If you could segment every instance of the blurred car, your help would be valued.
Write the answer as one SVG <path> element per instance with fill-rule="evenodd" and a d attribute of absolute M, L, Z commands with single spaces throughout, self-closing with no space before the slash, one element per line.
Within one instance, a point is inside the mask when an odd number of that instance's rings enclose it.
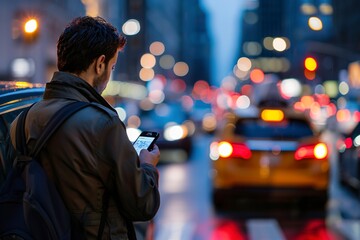
<path fill-rule="evenodd" d="M 0 184 L 2 183 L 8 170 L 9 170 L 13 164 L 6 161 L 6 150 L 7 148 L 6 141 L 9 135 L 10 124 L 21 111 L 29 107 L 34 103 L 40 100 L 42 97 L 44 89 L 41 84 L 32 84 L 25 82 L 14 82 L 0 81 Z"/>
<path fill-rule="evenodd" d="M 228 202 L 245 201 L 260 201 L 258 206 L 264 205 L 265 200 L 274 200 L 278 203 L 295 201 L 305 205 L 308 203 L 313 204 L 317 203 L 325 209 L 325 205 L 328 195 L 329 173 L 328 148 L 326 144 L 320 141 L 320 135 L 313 128 L 311 124 L 305 116 L 290 109 L 280 108 L 261 108 L 243 115 L 236 113 L 228 113 L 220 130 L 216 135 L 215 141 L 210 144 L 210 157 L 213 161 L 212 167 L 213 177 L 213 190 L 212 194 L 215 210 L 230 206 Z"/>
<path fill-rule="evenodd" d="M 353 190 L 358 194 L 360 194 L 360 163 L 359 165 L 360 157 L 360 124 L 358 123 L 353 130 L 346 134 L 342 135 L 337 144 L 338 152 L 339 170 L 339 174 L 340 182 L 345 186 Z"/>
<path fill-rule="evenodd" d="M 217 122 L 215 114 L 214 114 L 212 109 L 212 105 L 201 100 L 194 100 L 194 103 L 189 113 L 190 115 L 190 119 L 194 122 L 197 131 L 202 132 L 208 133 L 212 133 L 215 131 Z"/>
<path fill-rule="evenodd" d="M 142 131 L 152 131 L 159 132 L 160 135 L 156 143 L 160 149 L 161 153 L 160 163 L 168 163 L 183 162 L 188 160 L 192 151 L 192 137 L 195 131 L 195 124 L 190 120 L 187 112 L 183 110 L 181 104 L 176 102 L 168 102 L 159 104 L 150 110 L 142 110 L 139 114 L 140 126 L 139 124 L 137 135 Z"/>

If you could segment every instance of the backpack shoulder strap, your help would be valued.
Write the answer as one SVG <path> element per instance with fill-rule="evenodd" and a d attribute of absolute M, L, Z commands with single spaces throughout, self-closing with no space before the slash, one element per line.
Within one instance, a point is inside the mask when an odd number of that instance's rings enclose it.
<path fill-rule="evenodd" d="M 32 105 L 31 106 L 20 113 L 17 121 L 16 130 L 16 140 L 15 142 L 17 151 L 23 153 L 25 156 L 27 153 L 26 142 L 24 126 L 25 126 L 25 120 L 28 112 Z"/>
<path fill-rule="evenodd" d="M 37 156 L 45 144 L 52 135 L 59 127 L 63 122 L 76 112 L 83 108 L 87 107 L 88 106 L 92 104 L 87 102 L 76 101 L 65 106 L 55 113 L 49 121 L 44 130 L 36 142 L 35 146 L 31 154 L 29 154 L 33 157 L 37 157 Z"/>

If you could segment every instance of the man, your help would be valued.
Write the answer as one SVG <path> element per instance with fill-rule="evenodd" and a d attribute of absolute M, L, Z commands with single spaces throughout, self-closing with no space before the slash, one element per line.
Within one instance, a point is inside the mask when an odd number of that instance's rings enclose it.
<path fill-rule="evenodd" d="M 51 82 L 47 83 L 43 100 L 32 106 L 26 118 L 25 129 L 29 152 L 34 146 L 34 142 L 44 129 L 49 119 L 62 107 L 74 101 L 86 101 L 98 106 L 90 106 L 83 109 L 73 115 L 56 131 L 40 154 L 40 160 L 50 179 L 54 181 L 68 209 L 72 215 L 82 227 L 87 239 L 96 239 L 100 223 L 104 192 L 109 190 L 110 196 L 106 222 L 102 239 L 132 239 L 134 235 L 132 221 L 147 221 L 154 217 L 159 207 L 160 199 L 158 188 L 158 173 L 156 168 L 160 155 L 159 149 L 156 145 L 152 151 L 142 150 L 138 156 L 127 136 L 125 126 L 120 120 L 116 112 L 104 99 L 101 95 L 109 80 L 110 74 L 116 64 L 119 51 L 123 49 L 126 41 L 124 37 L 119 34 L 115 28 L 100 17 L 93 18 L 88 16 L 74 19 L 66 28 L 59 38 L 57 46 L 58 64 L 59 71 L 55 72 Z M 11 135 L 14 145 L 16 120 L 12 125 Z"/>

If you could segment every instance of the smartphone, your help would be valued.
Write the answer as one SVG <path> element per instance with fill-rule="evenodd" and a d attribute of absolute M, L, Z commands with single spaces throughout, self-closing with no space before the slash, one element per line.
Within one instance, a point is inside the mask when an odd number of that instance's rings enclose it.
<path fill-rule="evenodd" d="M 143 131 L 134 142 L 133 145 L 135 149 L 139 156 L 141 150 L 144 149 L 151 151 L 155 143 L 159 136 L 159 133 L 157 132 L 147 131 Z"/>

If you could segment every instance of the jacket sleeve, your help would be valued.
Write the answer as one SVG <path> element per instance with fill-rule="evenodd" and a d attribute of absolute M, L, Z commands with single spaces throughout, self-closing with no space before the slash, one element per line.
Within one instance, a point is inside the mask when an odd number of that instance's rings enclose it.
<path fill-rule="evenodd" d="M 110 179 L 110 193 L 116 200 L 121 214 L 127 219 L 133 221 L 146 221 L 152 219 L 158 211 L 160 204 L 160 196 L 158 188 L 158 180 L 159 176 L 158 171 L 155 167 L 149 164 L 140 164 L 138 156 L 132 144 L 128 138 L 126 133 L 126 129 L 118 117 L 114 117 L 105 126 L 101 134 L 102 138 L 99 143 L 101 147 L 100 154 L 104 154 L 105 160 L 114 164 Z"/>

